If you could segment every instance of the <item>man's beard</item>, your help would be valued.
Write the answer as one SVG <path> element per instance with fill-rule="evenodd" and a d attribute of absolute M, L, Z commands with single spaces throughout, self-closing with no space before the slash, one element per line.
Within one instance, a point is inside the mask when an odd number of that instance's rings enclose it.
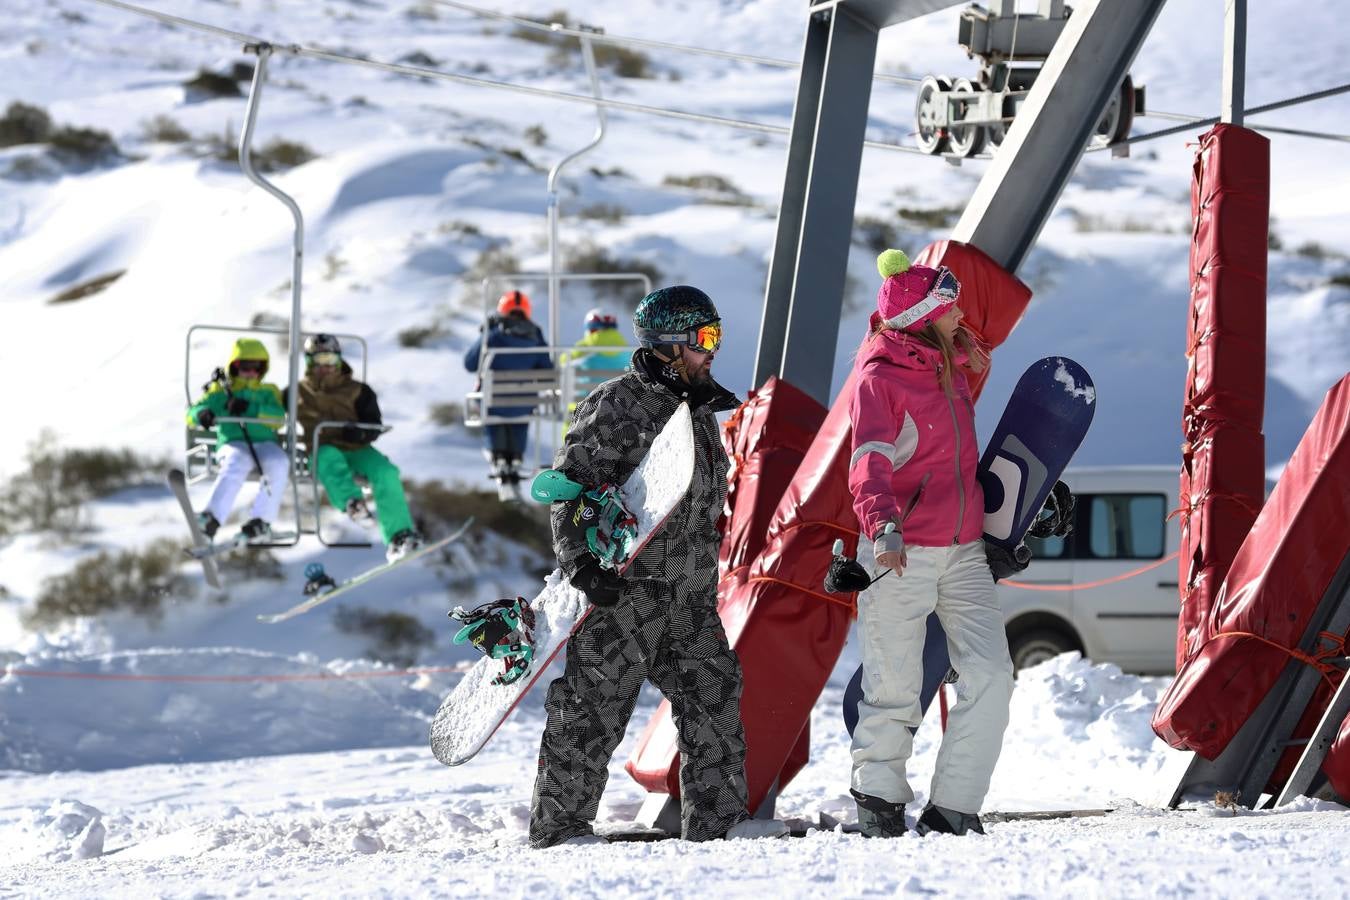
<path fill-rule="evenodd" d="M 705 364 L 695 371 L 686 366 L 686 372 L 691 384 L 706 384 L 712 382 L 711 369 L 711 365 Z"/>

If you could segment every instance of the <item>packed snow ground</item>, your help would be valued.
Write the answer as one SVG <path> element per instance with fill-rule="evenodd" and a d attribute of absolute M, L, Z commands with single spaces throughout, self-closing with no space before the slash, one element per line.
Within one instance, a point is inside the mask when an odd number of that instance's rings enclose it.
<path fill-rule="evenodd" d="M 113 614 L 32 633 L 19 623 L 46 579 L 94 553 L 185 534 L 175 505 L 162 488 L 148 485 L 91 504 L 88 530 L 65 542 L 50 533 L 0 538 L 0 893 L 58 897 L 170 894 L 614 896 L 887 894 L 1335 896 L 1329 874 L 1345 868 L 1344 812 L 1308 806 L 1267 814 L 1162 813 L 1155 804 L 1175 761 L 1146 726 L 1162 684 L 1063 658 L 1023 676 L 989 809 L 1116 808 L 1107 818 L 994 824 L 986 840 L 869 841 L 827 832 L 780 843 L 693 846 L 675 842 L 528 853 L 523 832 L 541 720 L 538 690 L 473 764 L 446 770 L 425 749 L 427 722 L 472 652 L 450 645 L 446 609 L 531 591 L 542 562 L 505 537 L 477 528 L 443 560 L 393 575 L 345 604 L 406 613 L 437 634 L 413 675 L 371 660 L 365 639 L 341 631 L 328 607 L 278 627 L 255 622 L 297 599 L 304 563 L 320 557 L 335 576 L 374 565 L 379 549 L 322 553 L 313 541 L 280 553 L 282 579 L 235 582 L 213 601 L 190 568 L 191 591 L 167 599 L 160 620 Z M 28 441 L 50 428 L 63 446 L 133 447 L 150 454 L 181 454 L 181 409 L 225 352 L 230 336 L 199 333 L 184 377 L 184 338 L 193 323 L 239 325 L 289 314 L 290 220 L 232 166 L 145 136 L 144 121 L 165 114 L 198 137 L 239 129 L 244 100 L 190 98 L 181 85 L 201 67 L 219 71 L 244 58 L 230 42 L 156 24 L 82 0 L 10 0 L 0 25 L 0 107 L 16 99 L 44 106 L 59 123 L 109 129 L 127 156 L 89 169 L 53 164 L 38 147 L 0 148 L 0 302 L 6 329 L 0 384 L 9 385 L 0 478 L 19 472 Z M 431 405 L 460 400 L 473 383 L 458 361 L 482 315 L 473 291 L 486 250 L 501 248 L 526 270 L 543 270 L 546 168 L 590 138 L 595 119 L 584 107 L 304 60 L 275 58 L 256 143 L 280 137 L 307 143 L 320 158 L 273 178 L 300 201 L 307 223 L 304 328 L 361 334 L 370 342 L 369 378 L 394 429 L 379 442 L 410 478 L 485 486 L 476 436 L 431 420 Z M 1101 405 L 1080 464 L 1176 463 L 1184 342 L 1192 133 L 1138 147 L 1128 161 L 1087 154 L 1020 273 L 1036 292 L 1027 316 L 999 353 L 978 414 L 986 434 L 1024 365 L 1051 352 L 1076 357 L 1094 376 Z M 562 239 L 659 266 L 665 280 L 698 283 L 717 299 L 728 327 L 717 377 L 743 396 L 748 387 L 785 152 L 779 139 L 615 112 L 605 142 L 562 176 Z M 1350 289 L 1339 283 L 1350 247 L 1350 176 L 1333 144 L 1275 135 L 1272 144 L 1272 216 L 1284 249 L 1270 254 L 1266 461 L 1278 471 L 1329 385 L 1350 368 Z M 269 0 L 146 0 L 155 8 L 233 28 L 395 59 L 421 51 L 446 70 L 582 93 L 582 69 L 500 26 L 428 3 L 358 0 L 282 5 Z M 801 55 L 801 4 L 792 0 L 603 0 L 573 7 L 572 16 L 626 34 L 794 59 Z M 1324 87 L 1350 51 L 1350 36 L 1336 7 L 1274 2 L 1250 9 L 1248 96 L 1251 106 Z M 601 75 L 607 96 L 787 125 L 796 73 L 659 53 L 653 80 Z M 1222 3 L 1170 0 L 1131 71 L 1154 109 L 1208 116 L 1219 108 Z M 985 168 L 867 150 L 856 212 L 890 221 L 909 252 L 949 231 L 897 213 L 902 208 L 935 215 L 963 206 Z M 851 816 L 839 696 L 858 659 L 848 649 L 815 712 L 812 761 L 780 799 L 783 816 Z M 975 68 L 955 43 L 955 8 L 882 33 L 879 70 L 972 76 Z M 873 251 L 854 243 L 848 304 L 835 348 L 836 386 L 847 369 L 875 289 Z M 601 818 L 609 827 L 632 817 L 642 797 L 621 767 L 656 699 L 647 695 L 615 763 Z M 913 90 L 877 83 L 868 137 L 908 141 Z M 1340 96 L 1255 121 L 1343 131 L 1350 99 Z M 705 172 L 724 176 L 743 196 L 710 196 L 662 182 Z M 128 273 L 101 294 L 51 306 L 58 291 L 120 268 Z M 564 291 L 559 341 L 574 341 L 591 293 Z M 917 742 L 915 787 L 926 784 L 937 738 L 931 720 Z M 436 325 L 442 330 L 422 347 L 402 346 L 399 331 Z M 544 16 L 558 0 L 521 0 L 497 9 Z M 1289 22 L 1320 39 L 1289 53 Z M 624 210 L 608 220 L 575 215 L 605 205 Z"/>
<path fill-rule="evenodd" d="M 224 762 L 142 766 L 94 773 L 10 774 L 0 779 L 0 881 L 21 896 L 88 897 L 156 895 L 613 897 L 617 896 L 852 897 L 899 894 L 982 896 L 1129 897 L 1152 896 L 1334 897 L 1342 892 L 1334 873 L 1350 865 L 1342 808 L 1304 802 L 1278 812 L 1166 811 L 1152 805 L 1173 754 L 1153 737 L 1146 724 L 1165 680 L 1131 677 L 1068 655 L 1023 673 L 1014 696 L 1013 716 L 986 808 L 997 811 L 1113 808 L 1106 817 L 994 823 L 985 838 L 914 837 L 879 842 L 827 829 L 812 830 L 805 838 L 693 845 L 675 841 L 529 851 L 526 831 L 537 741 L 542 724 L 541 691 L 471 763 L 450 770 L 435 763 L 421 742 L 387 749 L 248 758 L 273 751 L 264 733 L 233 745 L 243 758 Z M 779 815 L 818 822 L 822 813 L 848 822 L 855 818 L 846 792 L 849 757 L 838 705 L 854 660 L 846 658 L 813 714 L 813 760 L 780 797 Z M 635 727 L 615 757 L 599 820 L 602 833 L 632 819 L 643 797 L 621 768 L 637 737 Z M 372 732 L 402 733 L 404 717 L 424 729 L 426 714 L 371 702 L 357 709 Z M 939 739 L 934 716 L 920 732 L 911 776 L 922 801 Z M 647 695 L 636 713 L 640 721 L 654 709 L 654 697 Z M 253 701 L 240 695 L 233 711 L 246 716 Z"/>

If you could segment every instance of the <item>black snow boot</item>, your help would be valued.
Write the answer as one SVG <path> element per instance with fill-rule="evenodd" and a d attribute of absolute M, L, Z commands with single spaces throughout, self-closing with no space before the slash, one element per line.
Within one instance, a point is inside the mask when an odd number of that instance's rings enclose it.
<path fill-rule="evenodd" d="M 199 514 L 197 520 L 199 526 L 201 530 L 209 540 L 213 539 L 221 524 L 211 512 L 207 511 Z"/>
<path fill-rule="evenodd" d="M 249 543 L 263 542 L 271 539 L 271 529 L 270 524 L 259 518 L 251 518 L 241 528 L 241 533 Z"/>
<path fill-rule="evenodd" d="M 905 807 L 903 803 L 895 803 L 853 790 L 849 790 L 857 805 L 860 830 L 864 837 L 875 838 L 902 836 L 908 831 L 904 815 Z"/>
<path fill-rule="evenodd" d="M 978 815 L 963 813 L 929 804 L 922 813 L 916 825 L 916 832 L 920 835 L 931 833 L 939 833 L 960 836 L 972 834 L 985 835 Z"/>

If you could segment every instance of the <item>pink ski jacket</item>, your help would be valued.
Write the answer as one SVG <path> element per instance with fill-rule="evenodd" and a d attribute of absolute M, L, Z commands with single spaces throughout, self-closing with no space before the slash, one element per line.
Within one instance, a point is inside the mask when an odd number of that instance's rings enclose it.
<path fill-rule="evenodd" d="M 982 490 L 976 478 L 979 456 L 970 391 L 963 371 L 952 372 L 953 396 L 947 398 L 938 379 L 942 354 L 916 338 L 898 331 L 885 331 L 865 340 L 855 363 L 854 391 L 849 404 L 854 447 L 849 469 L 849 487 L 863 536 L 873 539 L 889 521 L 895 521 L 907 545 L 944 546 L 973 541 L 982 535 L 984 503 Z"/>

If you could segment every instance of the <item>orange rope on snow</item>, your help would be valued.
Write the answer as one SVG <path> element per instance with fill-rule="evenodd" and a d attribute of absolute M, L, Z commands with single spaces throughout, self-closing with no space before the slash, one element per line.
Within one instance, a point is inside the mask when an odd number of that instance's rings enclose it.
<path fill-rule="evenodd" d="M 136 682 L 237 683 L 270 682 L 333 681 L 412 676 L 468 671 L 469 664 L 454 666 L 426 667 L 385 671 L 366 671 L 341 674 L 328 672 L 273 675 L 164 675 L 125 673 L 108 673 L 46 670 L 17 667 L 0 670 L 0 676 L 30 677 L 79 680 Z"/>
<path fill-rule="evenodd" d="M 1000 584 L 1024 590 L 1037 591 L 1058 591 L 1085 590 L 1123 581 L 1155 569 L 1170 561 L 1176 560 L 1179 556 L 1179 550 L 1153 563 L 1119 575 L 1092 582 L 1078 584 L 1058 585 L 1039 585 L 1020 582 L 1004 579 Z"/>

